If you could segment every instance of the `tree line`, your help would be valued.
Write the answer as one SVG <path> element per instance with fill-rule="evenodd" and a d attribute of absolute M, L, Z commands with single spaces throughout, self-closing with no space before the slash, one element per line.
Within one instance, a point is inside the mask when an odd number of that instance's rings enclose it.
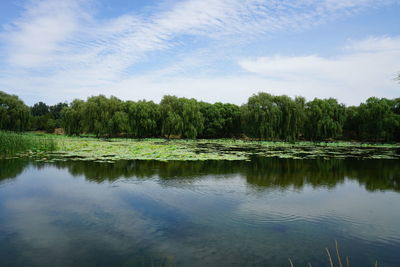
<path fill-rule="evenodd" d="M 86 101 L 77 99 L 68 104 L 62 103 L 50 106 L 40 101 L 29 108 L 16 96 L 0 92 L 0 129 L 14 131 L 39 130 L 53 132 L 55 128 L 64 128 L 65 133 L 69 135 L 93 134 L 98 137 L 123 136 L 137 138 L 161 137 L 170 138 L 240 138 L 247 137 L 256 139 L 289 141 L 304 140 L 318 141 L 323 140 L 339 140 L 378 141 L 393 142 L 400 141 L 400 98 L 392 99 L 371 97 L 358 106 L 345 106 L 333 98 L 308 101 L 301 97 L 276 96 L 262 92 L 251 96 L 246 103 L 240 106 L 233 104 L 217 102 L 213 104 L 186 98 L 167 95 L 163 97 L 160 103 L 145 100 L 137 101 L 123 101 L 113 96 L 109 97 L 102 95 L 89 97 Z"/>

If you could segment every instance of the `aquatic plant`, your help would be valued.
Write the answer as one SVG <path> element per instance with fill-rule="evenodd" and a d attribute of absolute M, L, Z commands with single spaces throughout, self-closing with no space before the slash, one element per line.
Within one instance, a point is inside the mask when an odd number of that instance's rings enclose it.
<path fill-rule="evenodd" d="M 27 133 L 16 135 L 31 138 L 38 138 L 52 142 L 58 148 L 54 150 L 32 144 L 22 149 L 8 149 L 8 153 L 12 153 L 29 150 L 33 152 L 50 151 L 43 158 L 63 159 L 111 162 L 119 160 L 156 160 L 163 161 L 178 160 L 182 161 L 205 160 L 249 160 L 255 157 L 306 159 L 350 158 L 365 159 L 400 159 L 399 145 L 391 144 L 392 145 L 349 143 L 323 143 L 301 142 L 292 143 L 282 142 L 251 141 L 232 139 L 169 140 L 165 139 L 133 139 L 119 138 L 99 139 L 92 136 L 80 137 L 73 137 L 45 134 L 37 134 Z M 7 147 L 14 147 L 8 144 L 3 150 Z"/>
<path fill-rule="evenodd" d="M 53 138 L 48 135 L 21 134 L 20 133 L 8 132 L 0 131 L 0 155 L 12 155 L 16 153 L 31 152 L 39 152 L 52 151 L 57 148 L 56 143 Z"/>
<path fill-rule="evenodd" d="M 342 263 L 342 258 L 340 254 L 339 249 L 338 243 L 335 239 L 335 249 L 337 260 L 338 265 L 336 266 L 343 267 L 344 265 L 343 261 Z M 333 259 L 330 252 L 328 248 L 325 248 L 327 255 L 329 263 L 329 267 L 335 267 Z M 346 261 L 346 267 L 350 267 L 350 262 L 348 257 L 347 256 L 345 257 Z M 295 266 L 291 259 L 289 257 L 288 260 L 291 267 L 295 267 Z M 377 267 L 378 267 L 378 261 L 375 261 L 374 265 L 372 266 Z M 312 267 L 312 263 L 308 263 L 307 267 Z"/>

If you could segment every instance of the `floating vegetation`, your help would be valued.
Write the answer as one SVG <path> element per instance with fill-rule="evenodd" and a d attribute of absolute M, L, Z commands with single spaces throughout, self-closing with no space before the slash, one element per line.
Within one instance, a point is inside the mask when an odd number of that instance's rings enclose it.
<path fill-rule="evenodd" d="M 104 162 L 113 162 L 119 160 L 152 160 L 167 161 L 174 160 L 183 161 L 206 160 L 249 160 L 254 156 L 296 159 L 328 159 L 332 158 L 385 159 L 400 159 L 400 145 L 382 144 L 367 144 L 343 142 L 320 143 L 304 142 L 290 143 L 282 142 L 250 141 L 230 139 L 196 140 L 135 139 L 106 139 L 86 138 L 46 135 L 20 134 L 5 132 L 0 132 L 0 154 L 10 157 L 24 157 L 29 156 L 41 161 L 58 160 L 62 159 L 69 160 L 78 160 Z"/>
<path fill-rule="evenodd" d="M 346 158 L 369 159 L 400 159 L 400 145 L 376 144 L 367 144 L 343 142 L 320 143 L 304 142 L 291 143 L 281 142 L 264 142 L 229 139 L 199 140 L 176 140 L 154 139 L 104 139 L 43 135 L 3 133 L 3 139 L 9 143 L 1 146 L 3 150 L 15 146 L 14 150 L 8 149 L 6 154 L 10 157 L 18 155 L 20 157 L 29 156 L 41 161 L 58 160 L 62 159 L 71 160 L 105 162 L 109 163 L 119 160 L 148 160 L 169 161 L 173 160 L 183 161 L 206 160 L 249 160 L 253 157 L 268 157 L 294 159 L 329 159 L 333 158 L 340 159 Z"/>

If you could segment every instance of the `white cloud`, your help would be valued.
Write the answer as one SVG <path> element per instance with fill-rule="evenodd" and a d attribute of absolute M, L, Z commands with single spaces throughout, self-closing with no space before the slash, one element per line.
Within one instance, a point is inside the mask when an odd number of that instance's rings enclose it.
<path fill-rule="evenodd" d="M 12 65 L 20 67 L 39 67 L 51 63 L 55 54 L 65 52 L 61 43 L 67 40 L 70 35 L 79 28 L 79 16 L 83 16 L 84 14 L 77 1 L 34 1 L 25 6 L 25 11 L 19 19 L 5 27 L 5 32 L 0 35 L 4 38 L 7 45 L 6 53 L 9 55 L 8 62 Z"/>
<path fill-rule="evenodd" d="M 400 69 L 400 37 L 372 37 L 365 40 L 354 42 L 346 47 L 345 53 L 339 56 L 333 57 L 322 57 L 317 55 L 299 56 L 288 57 L 284 56 L 262 57 L 254 59 L 242 60 L 239 64 L 246 71 L 257 74 L 262 77 L 267 81 L 276 80 L 287 86 L 291 87 L 295 84 L 301 85 L 304 89 L 303 95 L 310 97 L 315 96 L 324 97 L 335 96 L 341 100 L 350 104 L 356 104 L 372 95 L 380 96 L 395 97 L 399 97 L 400 87 L 393 80 Z"/>
<path fill-rule="evenodd" d="M 216 78 L 197 78 L 186 75 L 184 69 L 197 68 L 209 69 L 210 63 L 218 60 L 209 53 L 219 49 L 218 56 L 227 61 L 232 61 L 236 56 L 230 54 L 230 47 L 242 47 L 259 37 L 277 32 L 304 29 L 330 20 L 339 16 L 346 16 L 362 9 L 391 2 L 391 0 L 378 1 L 366 0 L 349 1 L 315 0 L 282 1 L 274 0 L 191 0 L 179 1 L 167 6 L 161 6 L 148 16 L 125 14 L 115 18 L 101 19 L 96 18 L 91 0 L 31 0 L 18 20 L 8 24 L 0 35 L 0 41 L 3 48 L 0 52 L 0 58 L 6 58 L 5 63 L 1 65 L 0 76 L 0 87 L 34 100 L 57 101 L 101 93 L 109 93 L 122 97 L 136 98 L 137 95 L 143 95 L 147 98 L 158 99 L 165 93 L 175 94 L 182 91 L 186 95 L 199 97 L 199 85 L 206 86 L 202 91 L 211 94 L 210 99 L 239 102 L 244 102 L 250 91 L 268 89 L 272 86 L 280 92 L 283 85 L 288 86 L 288 92 L 297 92 L 289 81 L 281 82 L 263 77 L 244 75 L 240 76 L 227 74 Z M 282 72 L 286 70 L 287 60 L 299 67 L 292 66 L 292 73 L 301 66 L 312 72 L 314 64 L 330 69 L 333 60 L 313 56 L 293 58 L 275 57 L 264 59 L 241 61 L 242 67 L 257 74 L 268 65 L 272 58 L 274 66 L 282 68 Z M 178 48 L 180 62 L 168 67 L 151 67 L 146 74 L 138 76 L 137 71 L 147 59 L 147 64 L 159 63 L 157 58 L 150 57 L 155 53 L 171 51 Z M 248 89 L 246 97 L 239 99 L 239 93 L 220 98 L 212 96 L 226 91 L 215 85 L 236 88 L 235 92 Z M 188 36 L 201 40 L 201 48 L 192 48 L 182 40 Z M 304 80 L 303 89 L 316 81 Z M 151 96 L 138 90 L 152 91 Z M 359 61 L 359 59 L 348 58 L 349 61 Z M 184 86 L 182 81 L 192 81 Z M 231 83 L 228 78 L 236 82 Z"/>

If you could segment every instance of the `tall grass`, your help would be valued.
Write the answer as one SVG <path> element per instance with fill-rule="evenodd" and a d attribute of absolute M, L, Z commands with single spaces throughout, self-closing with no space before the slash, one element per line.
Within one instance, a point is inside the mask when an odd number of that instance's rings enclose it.
<path fill-rule="evenodd" d="M 17 153 L 32 151 L 33 152 L 47 151 L 51 151 L 56 149 L 56 143 L 54 139 L 46 137 L 29 134 L 23 134 L 19 133 L 9 132 L 0 131 L 0 155 L 11 155 Z"/>

